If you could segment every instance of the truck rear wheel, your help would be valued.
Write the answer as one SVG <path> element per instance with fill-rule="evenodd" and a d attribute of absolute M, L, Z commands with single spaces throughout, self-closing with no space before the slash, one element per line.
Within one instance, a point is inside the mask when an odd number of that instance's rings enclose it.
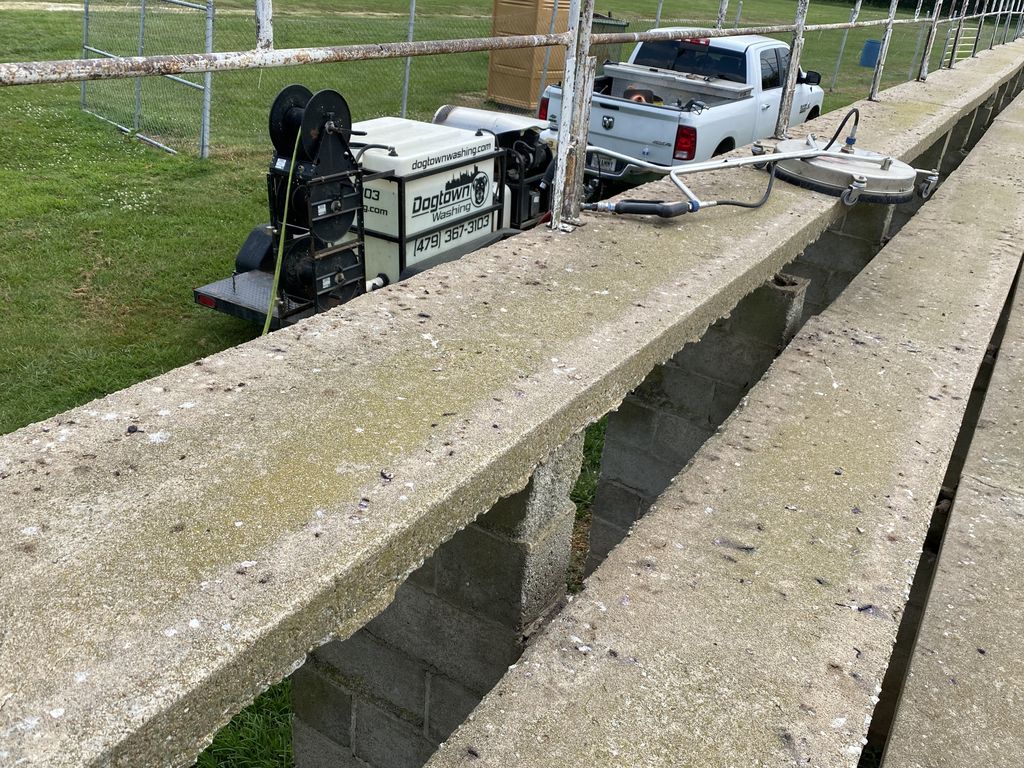
<path fill-rule="evenodd" d="M 819 110 L 817 106 L 814 106 L 809 112 L 806 119 L 807 122 L 811 121 L 817 118 L 820 114 Z"/>

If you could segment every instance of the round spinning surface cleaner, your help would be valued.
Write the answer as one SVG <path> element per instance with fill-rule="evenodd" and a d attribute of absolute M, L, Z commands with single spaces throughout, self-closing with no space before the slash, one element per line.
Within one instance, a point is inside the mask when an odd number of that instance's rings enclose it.
<path fill-rule="evenodd" d="M 806 188 L 842 198 L 847 204 L 857 201 L 881 203 L 902 203 L 910 201 L 914 196 L 917 171 L 907 164 L 888 156 L 847 146 L 840 150 L 833 150 L 826 155 L 805 159 L 789 159 L 777 161 L 776 170 L 777 177 Z M 789 153 L 813 150 L 824 150 L 827 142 L 810 136 L 805 139 L 784 140 L 775 146 L 775 153 Z"/>

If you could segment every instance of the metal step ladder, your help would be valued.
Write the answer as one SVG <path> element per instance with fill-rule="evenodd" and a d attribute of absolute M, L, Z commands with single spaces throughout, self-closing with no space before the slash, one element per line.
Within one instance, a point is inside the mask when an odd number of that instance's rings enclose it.
<path fill-rule="evenodd" d="M 956 38 L 957 24 L 952 24 L 947 28 L 945 41 L 940 59 L 940 66 L 951 67 L 955 62 L 973 57 L 980 30 L 980 25 L 964 23 L 959 39 Z"/>

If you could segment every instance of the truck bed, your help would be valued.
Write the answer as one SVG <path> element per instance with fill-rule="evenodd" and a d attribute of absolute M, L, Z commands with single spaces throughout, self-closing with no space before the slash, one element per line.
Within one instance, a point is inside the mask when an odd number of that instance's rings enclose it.
<path fill-rule="evenodd" d="M 695 98 L 709 103 L 745 99 L 752 95 L 753 88 L 745 83 L 640 65 L 624 63 L 608 64 L 604 68 L 604 74 L 612 78 L 611 96 L 624 97 L 628 88 L 640 88 L 652 91 L 663 103 L 685 102 Z"/>

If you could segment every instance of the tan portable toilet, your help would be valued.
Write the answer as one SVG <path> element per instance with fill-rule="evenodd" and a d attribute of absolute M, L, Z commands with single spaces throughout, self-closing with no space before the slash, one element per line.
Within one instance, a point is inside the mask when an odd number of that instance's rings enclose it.
<path fill-rule="evenodd" d="M 546 51 L 545 47 L 509 50 L 490 51 L 487 97 L 494 102 L 533 111 L 537 110 Z M 555 0 L 493 0 L 492 36 L 548 34 Z M 562 80 L 565 56 L 563 46 L 553 46 L 550 51 L 546 83 L 554 83 Z M 558 10 L 554 30 L 556 34 L 567 31 L 569 0 L 558 0 Z"/>

